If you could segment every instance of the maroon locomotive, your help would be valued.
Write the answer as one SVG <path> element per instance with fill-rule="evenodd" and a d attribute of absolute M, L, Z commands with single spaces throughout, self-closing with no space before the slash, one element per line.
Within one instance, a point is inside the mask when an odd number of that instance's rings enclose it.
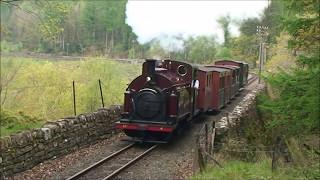
<path fill-rule="evenodd" d="M 237 94 L 239 90 L 246 82 L 243 77 L 247 77 L 248 70 L 244 70 L 243 66 L 247 67 L 245 63 L 223 60 L 229 63 L 221 66 L 222 61 L 218 61 L 217 65 L 199 66 L 194 66 L 188 63 L 171 60 L 158 60 L 148 59 L 143 63 L 142 74 L 130 83 L 124 94 L 124 109 L 121 118 L 116 124 L 116 129 L 121 129 L 129 136 L 134 138 L 134 140 L 159 142 L 168 141 L 170 137 L 178 128 L 182 127 L 195 116 L 202 112 L 213 111 L 217 111 L 228 103 Z"/>

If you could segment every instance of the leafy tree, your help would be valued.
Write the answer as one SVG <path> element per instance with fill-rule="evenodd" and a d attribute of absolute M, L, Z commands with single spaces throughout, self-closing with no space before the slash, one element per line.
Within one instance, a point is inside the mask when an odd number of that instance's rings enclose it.
<path fill-rule="evenodd" d="M 318 0 L 303 0 L 301 1 L 285 1 L 285 6 L 287 10 L 288 15 L 284 17 L 284 24 L 285 30 L 293 37 L 289 41 L 289 47 L 293 48 L 296 52 L 299 51 L 298 64 L 305 65 L 311 68 L 315 67 L 318 68 L 320 64 L 319 61 L 320 51 L 319 46 L 320 48 L 320 22 L 319 13 L 320 9 L 319 5 L 320 1 Z"/>
<path fill-rule="evenodd" d="M 294 66 L 290 69 L 274 71 L 265 75 L 265 79 L 275 93 L 274 96 L 265 99 L 261 104 L 262 110 L 266 111 L 270 116 L 269 126 L 278 130 L 282 135 L 293 136 L 309 134 L 315 132 L 319 132 L 319 123 L 320 115 L 319 102 L 320 72 L 319 49 L 319 1 L 315 0 L 289 1 L 281 1 L 280 4 L 284 6 L 284 11 L 281 24 L 285 31 L 289 34 L 289 48 L 295 50 L 294 56 L 296 56 L 298 67 Z M 271 26 L 271 32 L 277 32 L 279 26 Z M 278 53 L 276 55 L 272 62 L 276 61 Z"/>
<path fill-rule="evenodd" d="M 251 36 L 255 36 L 256 34 L 256 30 L 257 26 L 260 26 L 261 25 L 261 21 L 257 18 L 250 18 L 243 20 L 240 24 L 239 30 L 240 30 L 241 35 Z"/>
<path fill-rule="evenodd" d="M 225 47 L 229 47 L 230 43 L 230 31 L 229 27 L 231 22 L 231 19 L 229 15 L 225 16 L 221 16 L 217 21 L 222 29 L 223 30 L 224 38 L 224 45 Z"/>
<path fill-rule="evenodd" d="M 90 54 L 99 55 L 103 54 L 111 56 L 127 57 L 129 52 L 134 52 L 135 56 L 144 54 L 138 51 L 141 45 L 137 42 L 137 37 L 130 26 L 125 21 L 126 5 L 127 1 L 100 1 L 96 0 L 92 1 L 37 1 L 33 0 L 29 1 L 11 1 L 1 0 L 1 36 L 5 36 L 4 40 L 10 43 L 21 43 L 26 50 L 33 51 L 67 54 L 68 55 L 73 53 L 82 54 L 86 53 Z"/>
<path fill-rule="evenodd" d="M 284 1 L 286 0 L 272 0 L 270 4 L 268 6 L 264 11 L 262 15 L 261 22 L 260 26 L 261 25 L 270 27 L 269 28 L 268 31 L 269 34 L 268 39 L 271 43 L 276 43 L 276 37 L 280 35 L 280 33 L 283 29 L 283 16 L 284 16 L 287 9 L 284 9 Z"/>
<path fill-rule="evenodd" d="M 279 95 L 271 99 L 265 99 L 261 106 L 263 110 L 271 116 L 271 121 L 269 121 L 269 127 L 277 129 L 277 133 L 283 135 L 292 136 L 309 134 L 313 132 L 318 132 L 320 126 L 319 121 L 320 116 L 319 115 L 319 77 L 320 69 L 319 68 L 308 71 L 299 70 L 289 73 L 282 71 L 279 73 L 267 76 L 266 80 Z"/>
<path fill-rule="evenodd" d="M 186 46 L 187 44 L 187 49 L 189 50 L 188 54 L 188 58 L 187 60 L 194 63 L 199 63 L 212 62 L 214 59 L 216 52 L 216 48 L 217 44 L 214 37 L 201 36 L 197 36 L 199 37 L 193 38 L 191 37 L 187 39 Z"/>

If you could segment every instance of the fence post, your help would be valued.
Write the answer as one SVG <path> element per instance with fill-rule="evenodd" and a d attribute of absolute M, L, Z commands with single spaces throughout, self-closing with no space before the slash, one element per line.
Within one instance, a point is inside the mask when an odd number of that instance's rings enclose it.
<path fill-rule="evenodd" d="M 75 81 L 73 81 L 72 85 L 73 83 L 73 102 L 74 114 L 76 117 L 76 101 L 75 88 Z"/>
<path fill-rule="evenodd" d="M 199 157 L 198 152 L 199 154 L 198 149 L 199 143 L 199 139 L 198 135 L 196 135 L 195 140 L 194 148 L 194 152 L 193 167 L 193 171 L 194 173 L 198 172 L 199 168 L 199 159 L 198 159 Z"/>
<path fill-rule="evenodd" d="M 205 127 L 205 151 L 208 151 L 208 126 L 206 122 Z"/>
<path fill-rule="evenodd" d="M 200 138 L 200 134 L 198 134 L 196 135 L 195 146 L 195 152 L 194 157 L 193 168 L 194 172 L 197 172 L 199 169 L 201 173 L 204 169 L 205 165 L 203 157 L 201 150 L 199 138 Z"/>
<path fill-rule="evenodd" d="M 198 161 L 200 172 L 203 172 L 205 167 L 205 161 L 202 153 L 201 148 L 199 141 L 199 138 L 200 134 L 198 137 L 198 145 L 197 149 L 198 153 L 197 152 L 198 156 Z"/>
<path fill-rule="evenodd" d="M 272 171 L 276 170 L 277 163 L 278 157 L 278 153 L 279 147 L 281 140 L 282 139 L 278 136 L 276 139 L 276 141 L 273 148 L 272 157 Z"/>
<path fill-rule="evenodd" d="M 226 112 L 226 116 L 228 127 L 229 128 L 231 128 L 231 126 L 229 118 L 229 114 L 230 113 Z"/>
<path fill-rule="evenodd" d="M 211 142 L 211 148 L 210 146 L 211 149 L 209 153 L 213 156 L 214 156 L 214 149 L 215 135 L 215 123 L 213 120 L 212 127 Z"/>
<path fill-rule="evenodd" d="M 100 79 L 98 80 L 99 84 L 100 92 L 102 105 L 103 109 L 105 107 L 104 102 L 103 94 L 101 84 L 101 80 Z"/>

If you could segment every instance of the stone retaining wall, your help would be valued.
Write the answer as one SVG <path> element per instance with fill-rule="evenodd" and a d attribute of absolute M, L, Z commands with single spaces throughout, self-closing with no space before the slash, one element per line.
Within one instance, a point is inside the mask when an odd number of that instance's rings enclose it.
<path fill-rule="evenodd" d="M 238 127 L 238 126 L 241 122 L 242 119 L 255 119 L 256 116 L 257 118 L 256 109 L 256 98 L 259 93 L 264 90 L 265 87 L 264 84 L 259 84 L 256 88 L 246 95 L 238 105 L 234 108 L 232 112 L 227 112 L 225 117 L 223 117 L 215 123 L 216 133 L 219 136 L 223 136 L 230 128 L 234 127 Z"/>
<path fill-rule="evenodd" d="M 120 115 L 120 106 L 113 106 L 108 109 L 100 109 L 96 112 L 79 115 L 75 117 L 66 118 L 55 121 L 45 123 L 41 128 L 30 130 L 0 138 L 0 150 L 1 154 L 0 159 L 0 173 L 1 171 L 0 180 L 5 176 L 8 176 L 31 168 L 39 163 L 49 159 L 55 158 L 62 155 L 67 154 L 80 148 L 94 143 L 100 140 L 108 138 L 117 131 L 113 127 L 114 123 Z"/>

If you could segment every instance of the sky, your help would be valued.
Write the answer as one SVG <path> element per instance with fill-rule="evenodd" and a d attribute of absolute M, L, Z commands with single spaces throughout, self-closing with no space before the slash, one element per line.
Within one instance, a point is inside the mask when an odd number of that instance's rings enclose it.
<path fill-rule="evenodd" d="M 180 34 L 186 37 L 190 35 L 194 36 L 201 35 L 214 35 L 219 42 L 223 42 L 223 33 L 216 21 L 220 16 L 224 16 L 229 14 L 231 18 L 237 21 L 250 17 L 259 17 L 262 13 L 264 8 L 268 6 L 268 0 L 234 1 L 229 0 L 193 1 L 171 1 L 167 0 L 161 1 L 132 1 L 128 0 L 126 13 L 127 17 L 126 22 L 132 27 L 134 32 L 138 35 L 138 40 L 140 43 L 144 43 L 156 37 L 160 37 L 171 36 Z M 231 27 L 231 34 L 234 36 L 240 35 L 237 27 L 235 22 Z"/>

